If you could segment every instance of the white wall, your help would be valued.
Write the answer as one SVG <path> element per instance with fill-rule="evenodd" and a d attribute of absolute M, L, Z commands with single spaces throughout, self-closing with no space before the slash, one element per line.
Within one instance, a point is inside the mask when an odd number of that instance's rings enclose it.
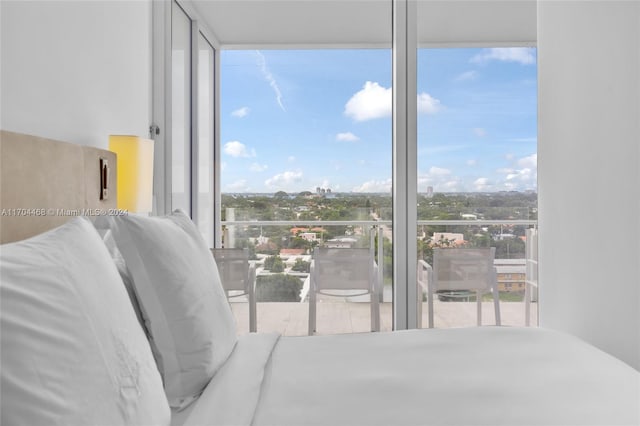
<path fill-rule="evenodd" d="M 1 95 L 0 128 L 92 146 L 106 147 L 108 134 L 132 134 L 147 137 L 151 118 L 151 4 L 149 0 L 137 1 L 2 1 L 0 2 L 1 24 Z"/>
<path fill-rule="evenodd" d="M 539 125 L 538 159 L 540 219 L 540 322 L 542 326 L 567 331 L 584 339 L 640 369 L 640 47 L 640 2 L 610 1 L 576 2 L 538 1 Z"/>

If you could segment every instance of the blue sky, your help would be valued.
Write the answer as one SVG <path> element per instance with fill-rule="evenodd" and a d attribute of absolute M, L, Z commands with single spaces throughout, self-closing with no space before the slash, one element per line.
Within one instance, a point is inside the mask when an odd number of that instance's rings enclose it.
<path fill-rule="evenodd" d="M 322 187 L 337 192 L 390 192 L 392 167 L 391 112 L 391 51 L 384 49 L 357 50 L 302 50 L 222 51 L 221 88 L 222 192 L 298 192 Z M 437 192 L 524 190 L 535 189 L 537 176 L 536 133 L 536 51 L 530 48 L 457 49 L 421 49 L 418 54 L 418 190 L 424 193 L 429 185 Z"/>

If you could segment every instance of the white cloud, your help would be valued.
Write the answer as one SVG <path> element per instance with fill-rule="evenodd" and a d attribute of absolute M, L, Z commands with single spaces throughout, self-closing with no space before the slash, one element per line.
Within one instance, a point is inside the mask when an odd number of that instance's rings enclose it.
<path fill-rule="evenodd" d="M 367 81 L 361 90 L 354 94 L 345 105 L 344 115 L 352 118 L 357 121 L 363 121 L 391 116 L 392 110 L 392 89 L 382 87 L 379 83 L 375 82 Z"/>
<path fill-rule="evenodd" d="M 460 181 L 456 179 L 452 180 L 451 180 L 443 182 L 440 186 L 442 188 L 443 192 L 458 192 L 460 189 Z"/>
<path fill-rule="evenodd" d="M 230 141 L 224 144 L 224 153 L 233 157 L 255 157 L 256 153 L 254 149 L 248 150 L 245 145 L 238 141 Z"/>
<path fill-rule="evenodd" d="M 469 71 L 467 71 L 460 74 L 456 77 L 455 76 L 455 81 L 466 81 L 475 80 L 478 76 L 478 72 L 473 70 Z"/>
<path fill-rule="evenodd" d="M 248 115 L 250 111 L 250 108 L 246 107 L 242 107 L 238 109 L 233 111 L 231 114 L 233 116 L 238 118 L 242 118 Z"/>
<path fill-rule="evenodd" d="M 326 189 L 331 188 L 333 192 L 333 188 L 332 188 L 329 180 L 328 179 L 324 179 L 321 184 L 315 186 L 317 187 L 324 188 Z"/>
<path fill-rule="evenodd" d="M 441 107 L 440 105 L 441 103 L 439 100 L 434 98 L 430 95 L 426 93 L 419 93 L 417 99 L 417 105 L 418 113 L 433 114 L 439 111 Z"/>
<path fill-rule="evenodd" d="M 432 166 L 429 171 L 418 175 L 418 190 L 421 192 L 425 192 L 428 186 L 432 186 L 435 191 L 450 192 L 454 192 L 459 190 L 460 180 L 456 175 L 455 177 L 450 169 L 440 167 Z"/>
<path fill-rule="evenodd" d="M 488 178 L 484 177 L 483 177 L 476 179 L 473 184 L 475 188 L 475 190 L 480 191 L 484 191 L 488 190 L 492 188 L 492 186 Z"/>
<path fill-rule="evenodd" d="M 485 137 L 487 134 L 486 130 L 483 128 L 473 128 L 473 133 L 478 137 Z"/>
<path fill-rule="evenodd" d="M 288 162 L 295 162 L 296 158 L 295 156 L 289 156 L 287 159 Z"/>
<path fill-rule="evenodd" d="M 265 164 L 262 165 L 258 163 L 254 163 L 250 165 L 250 170 L 254 172 L 262 172 L 268 169 L 268 166 Z"/>
<path fill-rule="evenodd" d="M 470 159 L 466 161 L 466 165 L 471 167 L 472 166 L 473 166 L 477 165 L 477 160 L 475 159 Z"/>
<path fill-rule="evenodd" d="M 506 175 L 506 180 L 512 180 L 518 177 L 519 175 L 519 173 L 511 173 Z"/>
<path fill-rule="evenodd" d="M 316 185 L 314 185 L 310 188 L 309 189 L 310 192 L 316 192 L 316 189 L 319 188 L 329 189 L 333 192 L 339 192 L 340 188 L 340 184 L 333 184 L 327 179 L 323 179 L 321 183 Z"/>
<path fill-rule="evenodd" d="M 339 141 L 354 142 L 360 140 L 360 138 L 351 132 L 344 132 L 342 133 L 338 133 L 336 136 L 336 140 Z"/>
<path fill-rule="evenodd" d="M 445 168 L 441 168 L 433 166 L 429 170 L 429 175 L 432 176 L 447 176 L 451 174 L 451 170 Z"/>
<path fill-rule="evenodd" d="M 519 159 L 517 163 L 519 167 L 528 168 L 532 168 L 530 169 L 536 168 L 537 170 L 537 154 L 532 154 L 532 155 Z"/>
<path fill-rule="evenodd" d="M 290 187 L 294 183 L 302 181 L 303 172 L 299 170 L 297 171 L 287 171 L 275 175 L 264 182 L 265 186 L 272 188 L 286 188 Z"/>
<path fill-rule="evenodd" d="M 258 64 L 265 79 L 273 90 L 276 96 L 276 100 L 278 104 L 283 111 L 287 111 L 286 110 L 283 104 L 283 97 L 281 91 L 275 78 L 269 69 L 265 57 L 261 52 L 257 50 L 256 52 L 258 56 Z"/>
<path fill-rule="evenodd" d="M 386 193 L 391 192 L 392 186 L 392 180 L 390 179 L 378 181 L 376 180 L 371 180 L 353 188 L 352 191 L 353 192 Z"/>
<path fill-rule="evenodd" d="M 247 182 L 244 178 L 240 180 L 236 181 L 227 185 L 226 184 L 227 191 L 232 192 L 245 192 L 250 188 L 247 186 Z"/>
<path fill-rule="evenodd" d="M 483 49 L 482 52 L 469 59 L 471 63 L 475 63 L 484 64 L 490 61 L 494 60 L 506 62 L 516 62 L 525 65 L 534 64 L 536 61 L 534 48 L 491 48 L 487 49 Z"/>
<path fill-rule="evenodd" d="M 528 156 L 513 160 L 514 167 L 501 168 L 495 171 L 498 173 L 504 175 L 504 180 L 503 185 L 505 189 L 514 190 L 534 189 L 537 185 L 537 154 L 533 154 Z"/>
<path fill-rule="evenodd" d="M 392 88 L 386 88 L 375 82 L 367 81 L 361 90 L 354 94 L 347 102 L 345 106 L 344 114 L 356 121 L 364 121 L 381 118 L 389 117 L 392 113 Z M 427 93 L 420 93 L 417 98 L 418 112 L 423 113 L 431 114 L 435 113 L 441 109 L 441 102 Z"/>
<path fill-rule="evenodd" d="M 344 114 L 356 121 L 363 121 L 372 120 L 379 118 L 390 117 L 392 112 L 392 92 L 391 87 L 383 87 L 378 83 L 374 81 L 367 81 L 364 85 L 361 90 L 357 92 L 349 99 L 344 107 Z M 417 98 L 418 106 L 418 112 L 425 114 L 433 114 L 439 111 L 442 107 L 440 101 L 427 93 L 420 93 Z"/>

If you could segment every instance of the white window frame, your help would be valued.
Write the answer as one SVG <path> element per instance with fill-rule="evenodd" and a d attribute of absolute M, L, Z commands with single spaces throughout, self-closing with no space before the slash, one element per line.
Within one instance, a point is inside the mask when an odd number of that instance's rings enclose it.
<path fill-rule="evenodd" d="M 201 33 L 214 50 L 214 139 L 211 151 L 214 156 L 214 204 L 218 204 L 220 200 L 219 187 L 219 72 L 220 44 L 210 29 L 204 24 L 198 13 L 187 0 L 152 1 L 153 33 L 153 69 L 152 84 L 153 88 L 152 111 L 153 122 L 150 131 L 155 141 L 154 161 L 156 165 L 154 173 L 154 214 L 163 215 L 171 212 L 172 169 L 171 138 L 172 122 L 171 103 L 171 35 L 172 8 L 176 3 L 191 21 L 191 92 L 190 96 L 191 110 L 190 124 L 191 128 L 190 144 L 191 148 L 191 184 L 190 188 L 191 200 L 191 218 L 197 222 L 198 182 L 198 116 L 197 112 L 198 78 L 198 37 Z M 211 219 L 214 225 L 214 231 L 220 224 L 220 219 L 214 208 L 214 215 Z M 220 236 L 216 235 L 215 243 Z"/>
<path fill-rule="evenodd" d="M 417 0 L 388 0 L 393 9 L 392 18 L 393 142 L 393 280 L 394 284 L 393 311 L 393 330 L 417 328 L 417 286 L 407 284 L 416 281 L 417 249 L 416 239 L 411 237 L 417 228 L 417 213 L 415 208 L 417 200 L 417 104 L 414 97 L 417 92 L 417 10 Z M 192 21 L 192 40 L 201 32 L 214 49 L 214 145 L 212 150 L 214 157 L 214 212 L 213 216 L 214 246 L 219 248 L 222 243 L 221 216 L 220 156 L 221 152 L 220 127 L 220 52 L 223 47 L 209 28 L 203 24 L 198 13 L 188 0 L 152 1 L 153 27 L 153 123 L 161 132 L 153 135 L 156 142 L 154 184 L 154 214 L 160 215 L 169 213 L 171 208 L 171 43 L 171 9 L 173 2 L 179 5 Z M 198 166 L 197 149 L 192 149 L 192 205 L 193 219 L 197 220 L 197 204 L 198 189 L 197 180 Z M 192 77 L 192 148 L 197 142 L 197 103 L 197 78 Z M 503 43 L 509 45 L 535 46 L 536 42 Z M 197 53 L 192 58 L 192 74 L 197 71 Z M 260 48 L 260 44 L 256 42 L 255 46 L 242 46 L 243 49 Z M 293 44 L 282 48 L 305 47 Z M 462 43 L 456 46 L 450 45 L 445 47 L 463 47 Z M 425 46 L 419 47 L 444 47 L 440 45 Z M 495 47 L 501 43 L 492 43 L 490 47 Z M 197 44 L 192 42 L 192 49 L 197 48 Z M 469 47 L 471 43 L 465 43 L 464 47 Z"/>

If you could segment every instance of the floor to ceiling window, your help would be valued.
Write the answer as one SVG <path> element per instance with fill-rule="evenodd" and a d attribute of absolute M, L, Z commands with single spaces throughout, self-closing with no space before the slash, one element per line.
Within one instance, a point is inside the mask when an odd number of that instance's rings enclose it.
<path fill-rule="evenodd" d="M 537 246 L 536 49 L 521 40 L 508 47 L 513 29 L 495 18 L 498 9 L 523 18 L 511 4 L 464 3 L 484 23 L 466 22 L 452 2 L 315 2 L 287 7 L 290 23 L 295 15 L 296 27 L 265 25 L 266 30 L 213 19 L 240 12 L 232 3 L 193 3 L 173 0 L 163 19 L 171 34 L 169 60 L 165 62 L 169 128 L 165 146 L 167 175 L 160 212 L 180 207 L 190 212 L 209 245 L 243 250 L 255 275 L 255 297 L 228 293 L 241 333 L 255 328 L 250 300 L 257 300 L 257 329 L 293 335 L 488 324 L 526 325 L 537 322 Z M 236 40 L 227 44 L 212 37 L 212 26 Z M 356 32 L 356 16 L 369 23 Z M 371 266 L 357 269 L 358 256 Z M 341 288 L 323 288 L 322 279 L 331 283 Z M 483 267 L 470 255 L 488 259 Z M 334 261 L 333 267 L 319 267 L 324 262 Z"/>
<path fill-rule="evenodd" d="M 223 50 L 221 58 L 221 168 L 223 243 L 225 248 L 246 248 L 257 271 L 258 330 L 274 329 L 292 335 L 314 332 L 320 334 L 391 329 L 391 167 L 391 54 L 389 49 L 331 49 L 327 50 Z M 370 257 L 371 265 L 360 271 L 350 271 L 356 261 L 326 266 L 333 285 L 345 276 L 344 288 L 317 288 L 314 284 L 322 282 L 318 257 L 323 248 L 342 257 L 361 252 Z M 233 305 L 240 326 L 247 321 L 247 304 L 240 297 Z M 359 275 L 375 281 L 375 292 L 357 286 Z M 315 306 L 316 328 L 309 329 L 309 304 Z"/>
<path fill-rule="evenodd" d="M 418 251 L 418 293 L 425 301 L 419 310 L 419 326 L 450 327 L 498 323 L 498 317 L 503 325 L 524 325 L 532 277 L 531 263 L 536 236 L 537 210 L 537 94 L 536 49 L 527 47 L 503 48 L 426 48 L 418 50 L 418 179 L 417 183 Z M 532 309 L 529 317 L 535 324 L 537 311 Z"/>

